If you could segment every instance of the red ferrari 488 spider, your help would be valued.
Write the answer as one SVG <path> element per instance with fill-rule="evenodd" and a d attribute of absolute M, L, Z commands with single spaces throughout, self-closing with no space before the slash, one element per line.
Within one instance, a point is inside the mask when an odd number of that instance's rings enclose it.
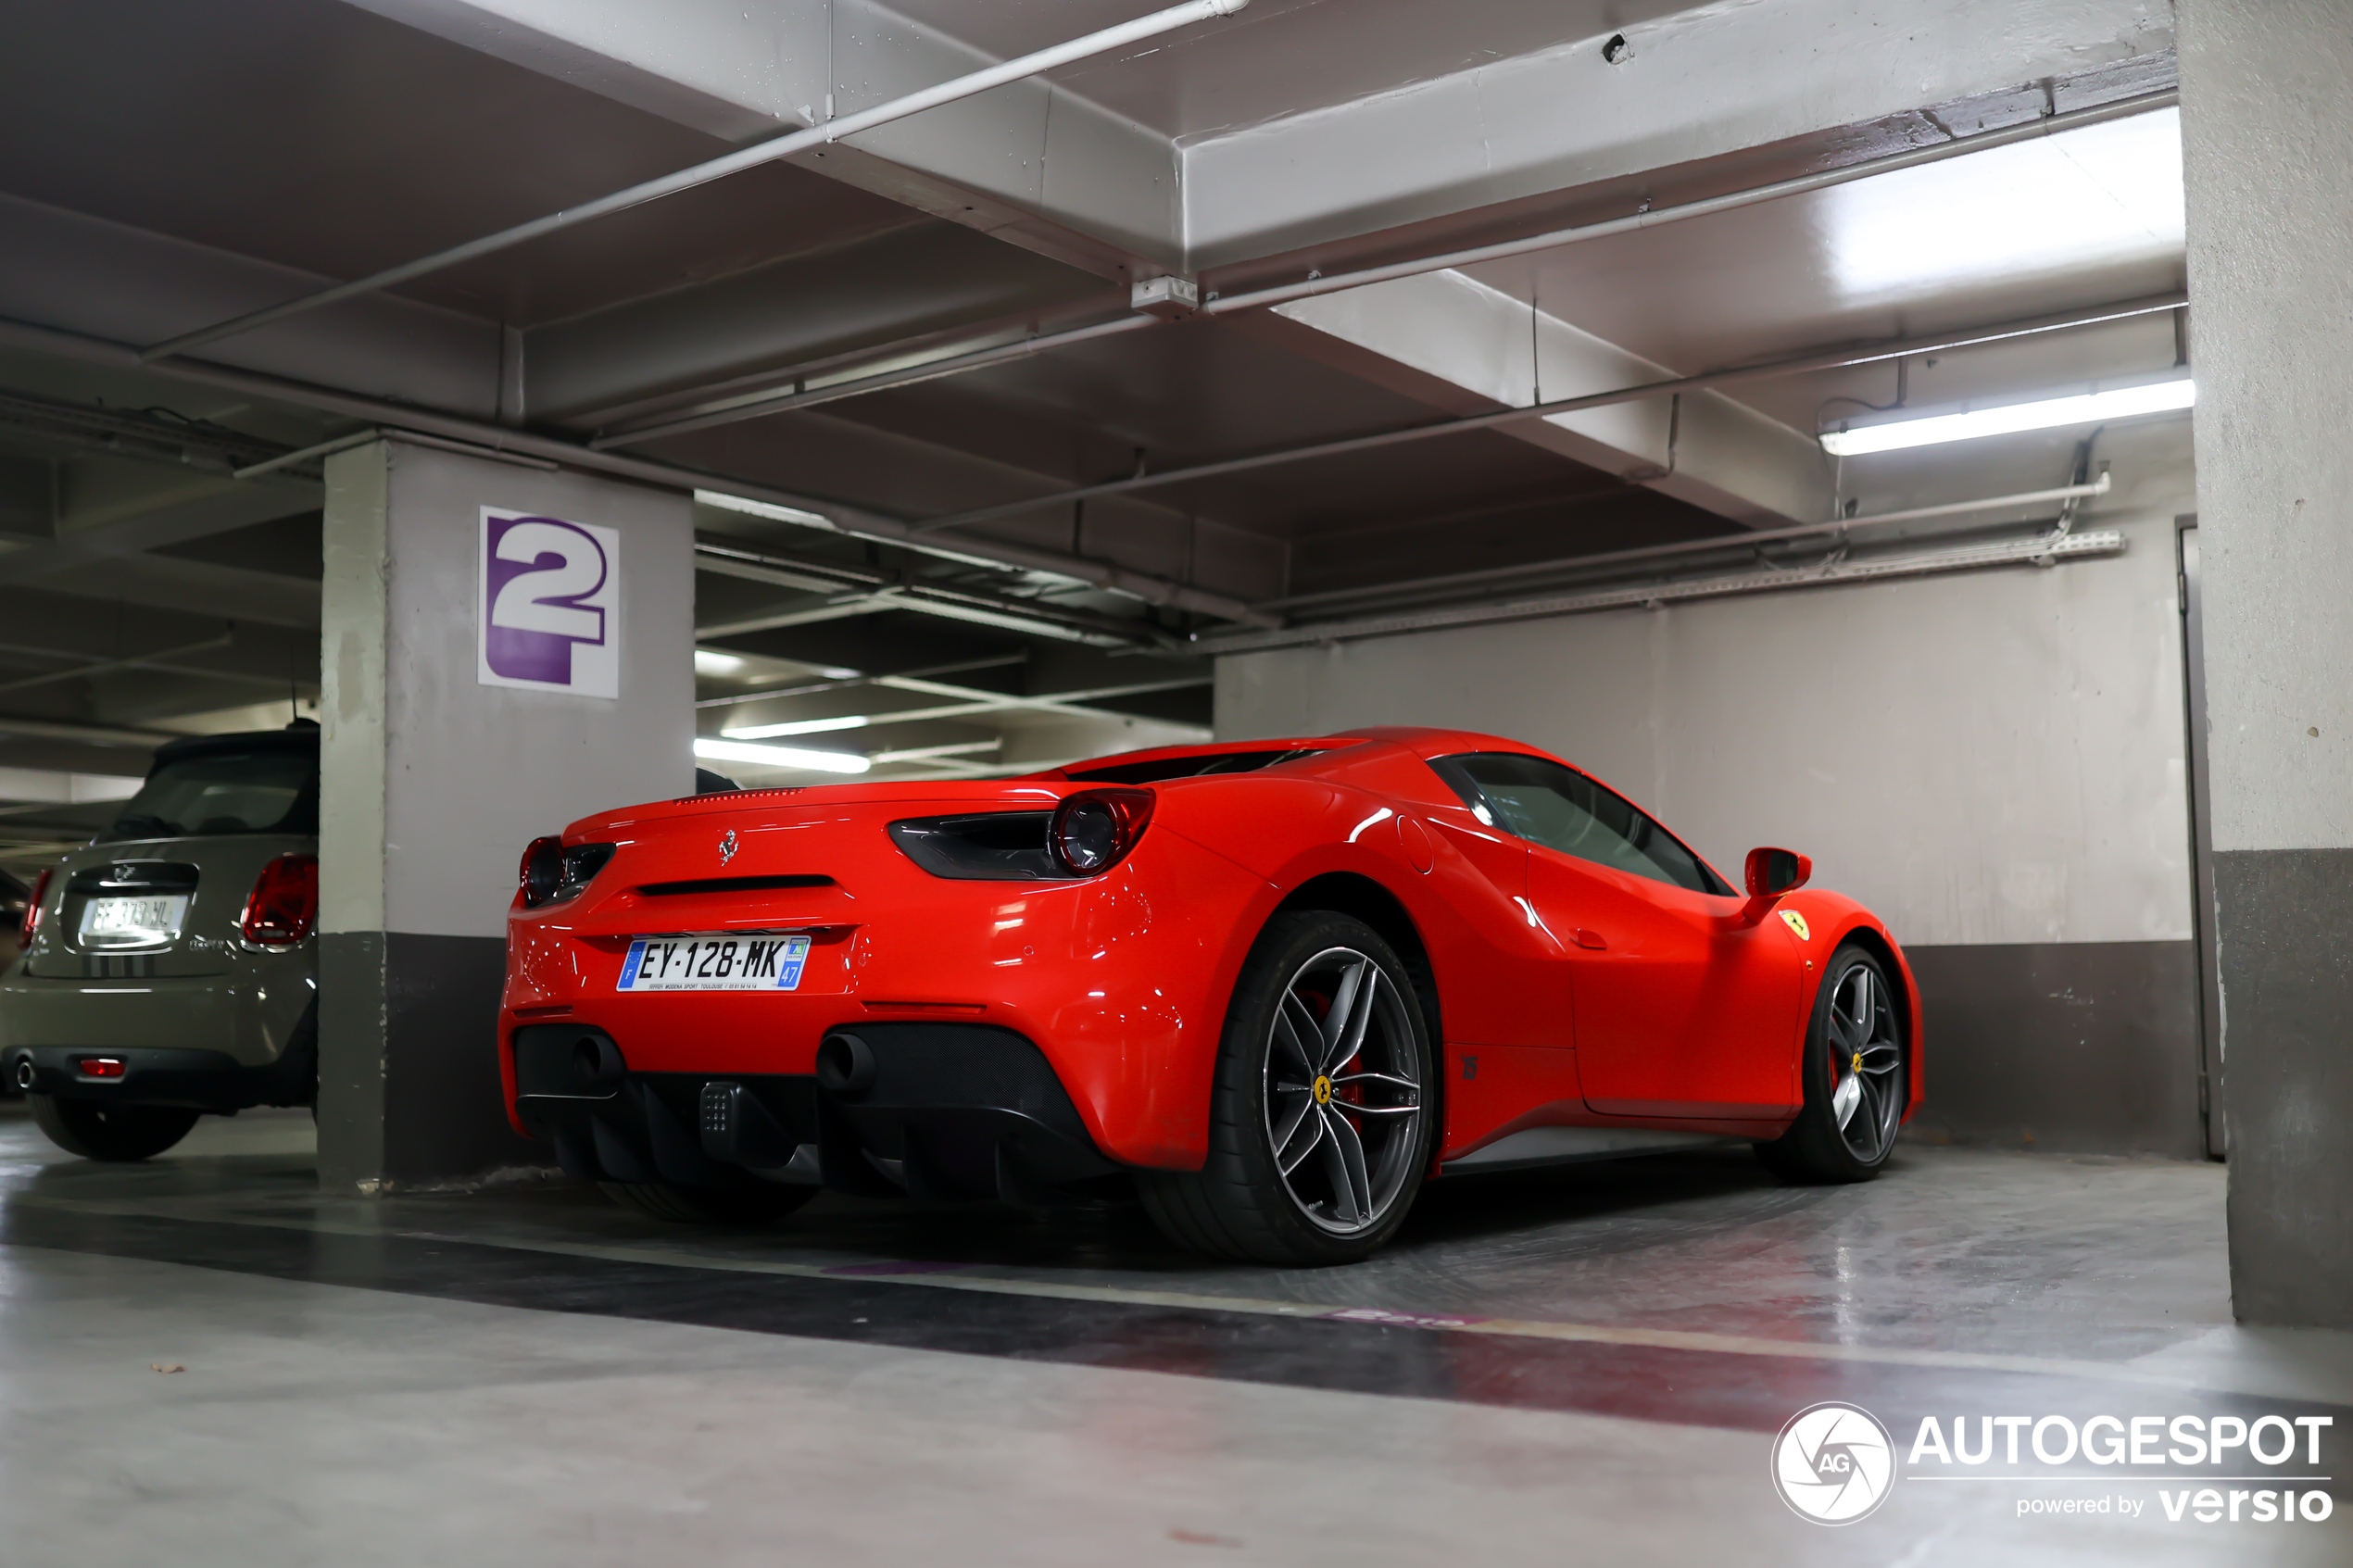
<path fill-rule="evenodd" d="M 858 784 L 714 794 L 608 812 L 530 846 L 511 915 L 500 1052 L 512 1120 L 571 1171 L 664 1218 L 758 1220 L 794 1209 L 821 1188 L 929 1199 L 995 1196 L 1039 1206 L 1130 1183 L 1172 1241 L 1207 1254 L 1287 1265 L 1353 1261 L 1386 1241 L 1428 1178 L 1738 1138 L 1790 1177 L 1855 1181 L 1876 1173 L 1921 1092 L 1919 1000 L 1905 959 L 1881 922 L 1847 897 L 1806 887 L 1810 862 L 1780 848 L 1752 851 L 1737 889 L 1652 818 L 1587 774 L 1529 746 L 1478 734 L 1402 729 L 1134 753 L 1007 781 Z"/>

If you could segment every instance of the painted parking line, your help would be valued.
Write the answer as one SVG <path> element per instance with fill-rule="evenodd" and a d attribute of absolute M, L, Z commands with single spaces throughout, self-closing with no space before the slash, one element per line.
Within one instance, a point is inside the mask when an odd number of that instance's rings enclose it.
<path fill-rule="evenodd" d="M 2118 1362 L 1789 1340 L 1700 1332 L 1514 1318 L 1403 1311 L 1367 1306 L 1291 1301 L 1139 1286 L 1011 1278 L 970 1271 L 980 1267 L 912 1260 L 885 1260 L 828 1264 L 708 1254 L 682 1248 L 447 1231 L 358 1223 L 319 1214 L 292 1217 L 258 1215 L 245 1210 L 192 1212 L 193 1206 L 167 1208 L 133 1201 L 15 1193 L 6 1205 L 164 1222 L 219 1223 L 320 1234 L 479 1247 L 636 1266 L 842 1282 L 862 1282 L 1019 1298 L 1181 1311 L 1223 1312 L 1573 1344 L 1926 1370 L 2001 1374 L 2219 1391 L 2215 1381 Z"/>

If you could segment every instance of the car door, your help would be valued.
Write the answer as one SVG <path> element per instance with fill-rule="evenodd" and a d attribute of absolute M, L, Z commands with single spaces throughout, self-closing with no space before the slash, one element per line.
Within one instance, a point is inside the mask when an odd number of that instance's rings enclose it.
<path fill-rule="evenodd" d="M 1802 960 L 1783 922 L 1747 919 L 1746 903 L 1655 821 L 1592 779 L 1547 759 L 1511 754 L 1478 754 L 1441 769 L 1459 789 L 1475 788 L 1489 814 L 1529 842 L 1529 904 L 1562 944 L 1583 1097 L 1594 1112 L 1631 1116 L 1761 1120 L 1785 1114 L 1796 1099 L 1793 1047 Z"/>

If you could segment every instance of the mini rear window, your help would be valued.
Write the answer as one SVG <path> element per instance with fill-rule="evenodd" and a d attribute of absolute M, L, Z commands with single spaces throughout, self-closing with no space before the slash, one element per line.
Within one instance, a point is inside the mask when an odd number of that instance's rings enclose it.
<path fill-rule="evenodd" d="M 115 840 L 220 835 L 271 832 L 309 834 L 318 832 L 318 758 L 315 749 L 271 746 L 251 751 L 208 751 L 162 762 L 150 775 L 102 838 Z"/>
<path fill-rule="evenodd" d="M 1260 749 L 1164 758 L 1101 767 L 1067 770 L 1064 776 L 1074 781 L 1126 784 L 1144 784 L 1182 778 L 1254 771 L 1276 764 L 1317 754 L 1315 749 Z"/>

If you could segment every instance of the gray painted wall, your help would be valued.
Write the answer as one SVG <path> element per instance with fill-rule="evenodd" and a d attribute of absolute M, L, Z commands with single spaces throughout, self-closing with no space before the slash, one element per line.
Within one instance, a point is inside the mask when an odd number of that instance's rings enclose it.
<path fill-rule="evenodd" d="M 2171 508 L 2098 518 L 2128 533 L 2122 557 L 1470 628 L 1228 658 L 1218 666 L 1217 726 L 1227 738 L 1400 722 L 1466 726 L 1527 739 L 1578 761 L 1655 812 L 1732 875 L 1749 847 L 1781 844 L 1815 857 L 1817 881 L 1856 896 L 1882 916 L 1913 956 L 1925 991 L 1929 1094 L 1920 1132 L 2057 1148 L 2198 1153 L 2197 1034 L 2181 649 Z"/>
<path fill-rule="evenodd" d="M 601 479 L 549 472 L 392 441 L 341 453 L 327 461 L 322 651 L 321 1169 L 324 1184 L 369 1187 L 463 1177 L 505 1164 L 546 1160 L 508 1128 L 498 1102 L 494 1040 L 506 914 L 523 846 L 601 808 L 688 793 L 692 787 L 692 533 L 689 497 Z M 619 697 L 611 699 L 477 684 L 477 547 L 483 506 L 553 516 L 621 531 L 623 649 Z"/>
<path fill-rule="evenodd" d="M 341 453 L 329 460 L 322 648 L 322 932 L 381 930 L 502 938 L 518 855 L 528 841 L 601 808 L 690 793 L 694 718 L 691 505 L 689 497 L 599 478 L 551 472 L 393 442 Z M 538 512 L 622 531 L 624 656 L 618 700 L 476 684 L 476 547 L 482 506 Z"/>
<path fill-rule="evenodd" d="M 2208 457 L 2198 477 L 2225 1098 L 2231 1123 L 2230 1232 L 2235 1311 L 2254 1322 L 2353 1327 L 2353 275 L 2346 265 L 2353 212 L 2353 35 L 2342 0 L 2180 0 L 2183 114 L 2199 450 Z"/>

